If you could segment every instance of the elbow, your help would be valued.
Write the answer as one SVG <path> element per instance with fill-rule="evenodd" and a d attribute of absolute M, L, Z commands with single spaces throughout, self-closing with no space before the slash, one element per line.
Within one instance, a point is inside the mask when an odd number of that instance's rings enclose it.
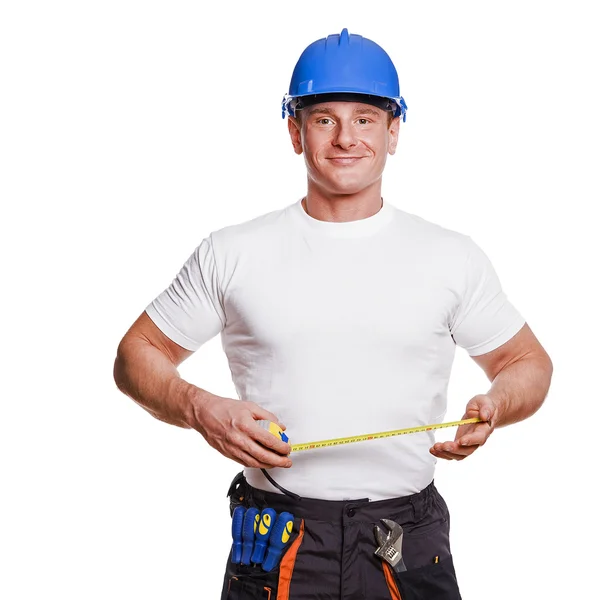
<path fill-rule="evenodd" d="M 554 370 L 553 363 L 548 353 L 542 348 L 540 351 L 531 355 L 537 366 L 540 371 L 544 374 L 547 379 L 549 384 Z"/>
<path fill-rule="evenodd" d="M 548 355 L 547 362 L 547 372 L 548 384 L 548 388 L 550 387 L 554 368 L 552 361 Z"/>
<path fill-rule="evenodd" d="M 118 354 L 114 361 L 113 370 L 113 378 L 117 388 L 121 391 L 123 391 L 122 389 L 123 373 L 122 375 L 123 370 L 122 363 Z"/>
<path fill-rule="evenodd" d="M 548 385 L 550 385 L 554 369 L 553 363 L 550 357 L 547 353 L 544 354 L 543 363 L 543 368 L 546 374 L 546 376 L 548 380 Z"/>
<path fill-rule="evenodd" d="M 113 378 L 117 388 L 123 392 L 123 386 L 124 374 L 123 362 L 121 357 L 118 352 L 114 362 L 113 369 Z"/>
<path fill-rule="evenodd" d="M 540 363 L 540 368 L 542 375 L 542 380 L 541 384 L 546 391 L 542 393 L 538 408 L 538 410 L 547 398 L 551 383 L 554 367 L 552 361 L 546 353 L 541 362 Z"/>
<path fill-rule="evenodd" d="M 124 337 L 119 344 L 113 366 L 113 379 L 117 387 L 121 392 L 126 393 L 126 375 L 127 353 L 127 346 L 126 337 Z"/>

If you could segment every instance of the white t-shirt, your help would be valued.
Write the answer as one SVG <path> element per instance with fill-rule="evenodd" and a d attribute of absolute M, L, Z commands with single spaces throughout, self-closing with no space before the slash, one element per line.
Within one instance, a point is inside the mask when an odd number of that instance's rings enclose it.
<path fill-rule="evenodd" d="M 195 350 L 219 333 L 239 399 L 253 401 L 280 417 L 292 444 L 392 430 L 442 422 L 446 413 L 448 383 L 457 344 L 473 356 L 489 352 L 512 338 L 526 322 L 507 298 L 487 256 L 469 236 L 442 227 L 383 201 L 379 212 L 367 218 L 348 222 L 325 222 L 307 215 L 299 200 L 286 207 L 210 233 L 194 251 L 171 284 L 145 310 L 164 334 L 186 349 Z M 268 470 L 281 486 L 304 497 L 338 500 L 368 498 L 374 501 L 419 492 L 432 481 L 436 459 L 428 452 L 435 440 L 431 431 L 292 453 L 293 467 Z M 280 494 L 259 469 L 246 467 L 243 472 L 252 486 Z"/>

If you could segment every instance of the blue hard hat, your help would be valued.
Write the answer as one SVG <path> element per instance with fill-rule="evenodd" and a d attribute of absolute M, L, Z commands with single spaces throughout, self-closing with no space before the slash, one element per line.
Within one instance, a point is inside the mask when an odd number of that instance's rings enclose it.
<path fill-rule="evenodd" d="M 349 34 L 345 27 L 340 34 L 329 35 L 310 44 L 301 55 L 293 71 L 289 89 L 282 102 L 282 119 L 287 115 L 294 116 L 295 110 L 302 107 L 302 98 L 314 100 L 315 95 L 344 93 L 355 95 L 363 95 L 368 103 L 372 98 L 389 100 L 387 108 L 394 111 L 394 117 L 401 116 L 405 122 L 407 106 L 401 95 L 397 72 L 388 54 L 376 43 L 359 35 Z"/>

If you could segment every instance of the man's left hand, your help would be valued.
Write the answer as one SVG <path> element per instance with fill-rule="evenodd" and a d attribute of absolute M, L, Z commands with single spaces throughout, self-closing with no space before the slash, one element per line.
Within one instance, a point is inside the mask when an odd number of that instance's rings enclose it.
<path fill-rule="evenodd" d="M 430 453 L 439 458 L 450 460 L 463 460 L 486 442 L 494 429 L 497 418 L 497 406 L 490 396 L 481 394 L 472 398 L 467 405 L 463 419 L 480 418 L 483 422 L 462 425 L 458 427 L 454 441 L 438 442 L 430 449 Z"/>

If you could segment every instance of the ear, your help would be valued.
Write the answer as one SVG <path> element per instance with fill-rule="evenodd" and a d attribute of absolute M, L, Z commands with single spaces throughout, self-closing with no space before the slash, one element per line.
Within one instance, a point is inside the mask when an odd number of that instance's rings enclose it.
<path fill-rule="evenodd" d="M 302 154 L 301 131 L 301 125 L 294 117 L 288 116 L 288 129 L 294 149 L 295 153 L 299 155 Z"/>
<path fill-rule="evenodd" d="M 398 141 L 399 130 L 400 126 L 400 121 L 401 117 L 399 116 L 394 118 L 393 118 L 388 130 L 389 135 L 388 142 L 388 153 L 391 155 L 395 154 Z"/>

